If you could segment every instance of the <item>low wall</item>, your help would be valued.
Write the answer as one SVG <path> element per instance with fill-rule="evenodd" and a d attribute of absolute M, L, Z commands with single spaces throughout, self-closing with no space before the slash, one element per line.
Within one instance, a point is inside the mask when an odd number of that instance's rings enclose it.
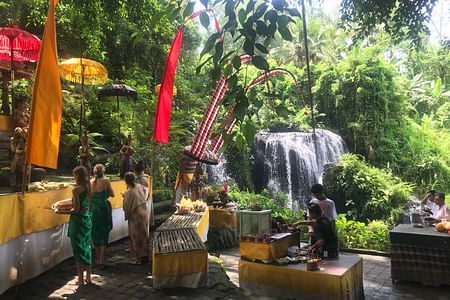
<path fill-rule="evenodd" d="M 2 260 L 0 264 L 0 294 L 13 286 L 35 277 L 73 255 L 67 234 L 69 215 L 56 215 L 50 208 L 54 202 L 71 197 L 72 187 L 62 189 L 43 192 L 28 193 L 24 195 L 16 194 L 0 195 L 0 256 Z M 112 182 L 112 187 L 116 196 L 110 199 L 113 209 L 113 229 L 110 233 L 110 243 L 128 236 L 128 226 L 123 214 L 121 193 L 125 191 L 126 187 L 123 181 Z"/>

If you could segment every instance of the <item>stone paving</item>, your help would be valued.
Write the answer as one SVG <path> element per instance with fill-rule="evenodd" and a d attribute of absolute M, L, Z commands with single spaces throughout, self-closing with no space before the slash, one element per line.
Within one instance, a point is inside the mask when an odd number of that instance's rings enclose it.
<path fill-rule="evenodd" d="M 198 289 L 187 289 L 181 288 L 177 289 L 157 290 L 152 287 L 151 264 L 149 263 L 139 266 L 130 264 L 129 254 L 126 250 L 129 246 L 129 240 L 125 239 L 110 245 L 107 252 L 106 269 L 93 268 L 93 285 L 78 286 L 74 285 L 76 272 L 74 259 L 69 259 L 37 277 L 9 290 L 0 296 L 0 300 L 21 299 L 27 300 L 50 299 L 106 299 L 110 300 L 165 299 L 175 299 L 179 300 L 190 299 L 206 300 L 211 299 L 245 299 L 244 291 L 230 282 L 219 260 L 211 255 L 209 263 L 209 287 Z"/>
<path fill-rule="evenodd" d="M 129 253 L 125 250 L 130 246 L 127 238 L 111 245 L 108 250 L 107 263 L 107 269 L 93 268 L 93 285 L 78 287 L 72 284 L 75 280 L 75 264 L 73 259 L 68 259 L 54 268 L 27 282 L 11 289 L 0 296 L 0 300 L 21 299 L 31 300 L 44 299 L 101 299 L 116 300 L 125 299 L 129 300 L 144 299 L 173 299 L 177 300 L 192 299 L 206 300 L 213 299 L 279 299 L 281 298 L 259 297 L 239 288 L 238 267 L 239 249 L 235 248 L 221 251 L 218 259 L 210 255 L 209 272 L 209 286 L 201 289 L 177 289 L 157 290 L 152 287 L 151 264 L 136 266 L 130 264 Z M 440 288 L 424 286 L 416 283 L 402 283 L 392 284 L 390 276 L 390 259 L 385 257 L 365 255 L 358 255 L 363 258 L 364 278 L 364 287 L 366 300 L 379 299 L 393 300 L 408 299 L 428 299 L 439 300 L 450 299 L 450 286 L 441 286 Z"/>

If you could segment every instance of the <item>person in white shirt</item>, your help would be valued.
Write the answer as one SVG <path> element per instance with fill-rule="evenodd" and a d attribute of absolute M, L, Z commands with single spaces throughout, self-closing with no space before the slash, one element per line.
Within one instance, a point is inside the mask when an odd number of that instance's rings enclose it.
<path fill-rule="evenodd" d="M 437 211 L 433 214 L 432 218 L 438 222 L 445 220 L 450 220 L 450 210 L 446 204 L 445 203 L 445 193 L 441 192 L 437 192 L 435 195 L 434 201 L 438 207 Z"/>
<path fill-rule="evenodd" d="M 334 201 L 328 198 L 327 197 L 324 192 L 324 187 L 320 184 L 314 184 L 311 188 L 311 192 L 314 197 L 310 202 L 311 205 L 311 203 L 315 203 L 319 205 L 322 210 L 322 214 L 328 218 L 331 222 L 333 228 L 335 231 L 335 222 L 337 218 L 337 214 Z"/>

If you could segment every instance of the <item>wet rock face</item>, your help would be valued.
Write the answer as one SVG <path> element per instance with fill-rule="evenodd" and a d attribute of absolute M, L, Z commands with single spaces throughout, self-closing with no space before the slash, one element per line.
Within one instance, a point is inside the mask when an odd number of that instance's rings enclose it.
<path fill-rule="evenodd" d="M 321 182 L 324 165 L 339 162 L 341 154 L 347 152 L 346 145 L 340 136 L 327 130 L 316 130 L 316 137 L 315 140 L 312 133 L 291 132 L 275 133 L 261 132 L 256 135 L 254 145 L 255 163 L 253 171 L 253 179 L 256 189 L 260 190 L 267 187 L 272 192 L 283 192 L 287 194 L 289 198 L 288 207 L 295 208 L 304 206 L 310 199 L 310 188 L 314 183 Z"/>

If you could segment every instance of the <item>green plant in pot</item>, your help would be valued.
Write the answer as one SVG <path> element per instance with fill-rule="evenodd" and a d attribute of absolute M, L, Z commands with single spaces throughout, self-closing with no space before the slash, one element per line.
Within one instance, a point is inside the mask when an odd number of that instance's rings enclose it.
<path fill-rule="evenodd" d="M 259 211 L 263 210 L 263 206 L 262 203 L 259 202 L 258 199 L 254 199 L 253 201 L 252 199 L 252 202 L 250 206 L 250 210 L 255 211 Z"/>

